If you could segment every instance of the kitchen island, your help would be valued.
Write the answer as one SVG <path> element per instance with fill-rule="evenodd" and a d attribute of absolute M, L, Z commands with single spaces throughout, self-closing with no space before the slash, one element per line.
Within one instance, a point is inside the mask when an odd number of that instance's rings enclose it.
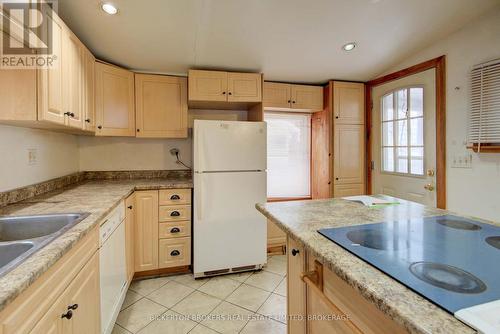
<path fill-rule="evenodd" d="M 448 211 L 428 207 L 415 203 L 398 199 L 400 204 L 375 207 L 368 207 L 361 204 L 340 199 L 256 204 L 257 209 L 286 233 L 288 241 L 288 313 L 292 317 L 289 322 L 289 333 L 306 333 L 306 323 L 300 316 L 322 315 L 329 314 L 331 318 L 309 319 L 307 325 L 309 333 L 324 332 L 371 333 L 405 332 L 416 333 L 474 333 L 475 331 L 441 308 L 437 306 L 389 276 L 318 233 L 318 229 L 337 227 L 342 227 L 450 214 Z M 306 284 L 301 278 L 304 274 L 310 284 Z"/>

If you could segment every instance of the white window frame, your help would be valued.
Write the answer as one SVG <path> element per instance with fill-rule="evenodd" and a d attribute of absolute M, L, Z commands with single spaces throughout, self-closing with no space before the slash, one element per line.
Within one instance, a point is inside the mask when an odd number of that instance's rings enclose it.
<path fill-rule="evenodd" d="M 394 175 L 416 178 L 426 178 L 426 161 L 425 156 L 426 152 L 425 127 L 425 106 L 426 96 L 423 85 L 410 85 L 396 88 L 385 93 L 380 99 L 380 151 L 381 158 L 380 161 L 380 168 L 381 174 Z M 422 116 L 412 117 L 410 115 L 410 90 L 413 88 L 420 88 L 423 90 L 422 107 L 423 107 Z M 422 118 L 423 145 L 411 145 L 411 120 Z M 411 153 L 411 148 L 423 148 L 423 154 L 422 158 L 423 162 L 423 167 L 422 174 L 415 174 L 411 173 L 411 162 L 412 158 Z M 407 90 L 407 104 L 406 118 L 397 118 L 397 102 L 396 93 L 402 90 Z M 397 132 L 396 127 L 397 122 L 402 120 L 407 120 L 407 146 L 396 146 L 397 141 L 396 136 Z M 408 172 L 406 173 L 396 171 L 397 157 L 397 148 L 407 148 L 407 158 L 408 164 L 407 168 Z M 383 114 L 384 113 L 383 104 L 384 98 L 392 94 L 393 96 L 393 120 L 384 121 Z M 384 123 L 393 123 L 393 146 L 384 146 L 384 132 L 383 127 Z M 386 171 L 384 168 L 384 148 L 393 148 L 393 163 L 394 171 Z"/>

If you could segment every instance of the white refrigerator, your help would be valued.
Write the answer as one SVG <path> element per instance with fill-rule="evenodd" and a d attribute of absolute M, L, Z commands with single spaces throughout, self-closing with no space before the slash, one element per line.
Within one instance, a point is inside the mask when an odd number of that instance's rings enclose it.
<path fill-rule="evenodd" d="M 261 269 L 267 259 L 266 241 L 267 237 L 267 223 L 265 217 L 256 210 L 255 203 L 265 203 L 267 199 L 266 177 L 267 149 L 266 143 L 267 135 L 265 122 L 212 121 L 208 120 L 195 120 L 193 134 L 194 193 L 193 246 L 193 271 L 195 278 L 257 269 Z"/>

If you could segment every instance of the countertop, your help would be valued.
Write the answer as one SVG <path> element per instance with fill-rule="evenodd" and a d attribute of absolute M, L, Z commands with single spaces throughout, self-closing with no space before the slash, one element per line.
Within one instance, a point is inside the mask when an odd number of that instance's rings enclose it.
<path fill-rule="evenodd" d="M 71 249 L 75 244 L 104 219 L 106 215 L 135 190 L 151 190 L 177 188 L 193 188 L 191 178 L 158 178 L 156 179 L 134 179 L 89 181 L 37 196 L 21 202 L 9 205 L 0 209 L 0 215 L 27 215 L 57 213 L 86 212 L 91 213 L 88 217 L 35 253 L 17 267 L 0 278 L 0 311 L 2 310 L 54 264 L 59 259 Z"/>
<path fill-rule="evenodd" d="M 325 265 L 393 320 L 402 325 L 411 333 L 476 333 L 473 329 L 465 325 L 453 316 L 377 269 L 321 235 L 316 230 L 323 228 L 367 224 L 393 220 L 441 215 L 454 213 L 448 211 L 428 207 L 412 202 L 396 199 L 402 204 L 374 208 L 341 199 L 328 199 L 324 200 L 281 202 L 262 204 L 257 204 L 256 208 L 292 238 L 302 245 Z M 500 224 L 474 218 L 475 220 L 496 225 Z"/>

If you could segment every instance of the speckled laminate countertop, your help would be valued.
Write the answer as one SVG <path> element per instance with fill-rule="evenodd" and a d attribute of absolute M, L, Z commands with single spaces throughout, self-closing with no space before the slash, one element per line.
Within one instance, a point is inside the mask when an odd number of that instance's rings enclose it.
<path fill-rule="evenodd" d="M 51 192 L 14 204 L 9 205 L 0 209 L 0 215 L 27 215 L 57 213 L 86 212 L 91 213 L 88 217 L 35 253 L 17 267 L 0 278 L 0 311 L 2 310 L 46 271 L 94 227 L 101 222 L 104 217 L 124 199 L 135 190 L 150 190 L 176 188 L 192 188 L 192 180 L 189 178 L 159 179 L 138 179 L 90 181 L 75 185 L 59 190 Z"/>
<path fill-rule="evenodd" d="M 475 331 L 461 322 L 453 316 L 377 269 L 321 235 L 316 231 L 322 228 L 366 224 L 386 221 L 437 215 L 450 214 L 448 211 L 427 207 L 419 204 L 397 199 L 402 204 L 376 208 L 370 208 L 360 204 L 340 199 L 326 199 L 328 200 L 299 201 L 257 204 L 256 208 L 291 237 L 302 245 L 325 265 L 391 318 L 402 325 L 411 333 L 474 333 Z M 475 218 L 479 221 L 496 225 L 500 225 Z"/>

